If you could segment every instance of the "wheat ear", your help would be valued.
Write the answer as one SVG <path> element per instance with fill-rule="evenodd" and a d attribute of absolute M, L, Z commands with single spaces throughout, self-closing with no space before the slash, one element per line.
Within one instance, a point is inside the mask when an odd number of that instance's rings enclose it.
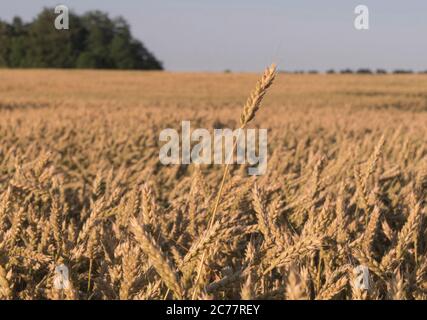
<path fill-rule="evenodd" d="M 143 251 L 148 257 L 155 269 L 167 286 L 174 294 L 178 299 L 182 299 L 183 290 L 178 277 L 176 271 L 168 257 L 164 255 L 160 247 L 156 242 L 151 235 L 146 232 L 137 221 L 135 217 L 130 222 L 130 226 L 131 230 L 135 237 L 135 238 L 140 245 Z"/>

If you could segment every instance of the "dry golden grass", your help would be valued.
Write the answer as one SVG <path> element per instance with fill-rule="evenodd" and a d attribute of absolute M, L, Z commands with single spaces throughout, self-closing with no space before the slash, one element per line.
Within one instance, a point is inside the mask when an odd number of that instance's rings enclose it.
<path fill-rule="evenodd" d="M 427 299 L 427 75 L 373 76 L 349 75 L 277 75 L 254 119 L 264 89 L 247 101 L 247 96 L 259 77 L 253 74 L 184 74 L 92 71 L 18 71 L 0 70 L 0 299 L 212 299 Z M 232 165 L 224 172 L 223 166 L 162 166 L 159 161 L 159 131 L 169 127 L 178 129 L 182 120 L 191 120 L 192 126 L 208 128 L 238 128 L 251 120 L 251 126 L 269 129 L 269 157 L 267 174 L 257 177 L 247 176 L 245 166 Z M 70 269 L 70 287 L 58 291 L 53 285 L 55 266 L 65 264 Z M 362 264 L 369 268 L 371 278 L 369 291 L 354 286 L 353 268 Z M 221 195 L 218 187 L 225 176 Z M 245 101 L 244 116 L 239 119 Z"/>

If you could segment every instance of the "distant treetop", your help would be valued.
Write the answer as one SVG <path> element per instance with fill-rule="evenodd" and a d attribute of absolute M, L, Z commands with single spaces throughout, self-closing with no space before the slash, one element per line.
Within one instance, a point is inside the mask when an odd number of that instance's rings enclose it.
<path fill-rule="evenodd" d="M 110 19 L 107 14 L 99 11 L 92 11 L 80 16 L 70 11 L 69 18 L 69 30 L 57 30 L 54 26 L 55 14 L 53 8 L 45 8 L 31 23 L 25 23 L 17 16 L 10 24 L 0 20 L 0 67 L 21 68 L 83 68 L 163 70 L 162 63 L 138 40 L 133 37 L 128 24 L 125 19 L 121 18 Z"/>

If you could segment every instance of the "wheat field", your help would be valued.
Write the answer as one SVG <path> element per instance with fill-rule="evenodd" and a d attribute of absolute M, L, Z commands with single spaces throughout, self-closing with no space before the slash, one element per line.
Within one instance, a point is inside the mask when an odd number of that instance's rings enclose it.
<path fill-rule="evenodd" d="M 427 299 L 427 75 L 297 75 L 278 73 L 271 85 L 273 74 L 253 91 L 260 75 L 240 73 L 175 73 L 159 72 L 0 70 L 0 299 L 358 299 Z M 268 129 L 268 169 L 265 175 L 248 177 L 245 165 L 162 165 L 159 161 L 159 132 L 166 128 L 179 128 L 181 120 L 190 120 L 193 126 L 207 129 L 248 127 Z M 55 268 L 62 264 L 69 268 L 69 284 L 62 290 L 54 286 Z M 357 286 L 354 269 L 361 265 L 369 268 L 369 288 Z"/>

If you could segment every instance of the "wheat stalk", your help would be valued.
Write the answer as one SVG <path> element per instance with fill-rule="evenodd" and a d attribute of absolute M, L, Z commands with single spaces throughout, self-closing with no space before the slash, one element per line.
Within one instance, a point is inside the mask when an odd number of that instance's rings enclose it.
<path fill-rule="evenodd" d="M 250 95 L 243 109 L 240 119 L 241 127 L 240 125 L 239 135 L 233 145 L 230 157 L 232 157 L 238 141 L 239 139 L 240 133 L 254 117 L 260 106 L 262 100 L 268 89 L 272 84 L 276 74 L 276 65 L 274 63 L 266 69 L 261 79 L 257 83 L 255 90 Z M 216 215 L 221 198 L 225 182 L 229 169 L 230 161 L 227 159 L 220 185 L 210 218 L 208 225 L 208 229 L 212 228 L 213 224 L 214 224 Z M 195 289 L 200 278 L 201 270 L 203 266 L 206 253 L 206 249 L 202 255 L 199 265 L 195 282 Z M 192 298 L 194 299 L 197 294 L 197 289 L 193 290 Z"/>

